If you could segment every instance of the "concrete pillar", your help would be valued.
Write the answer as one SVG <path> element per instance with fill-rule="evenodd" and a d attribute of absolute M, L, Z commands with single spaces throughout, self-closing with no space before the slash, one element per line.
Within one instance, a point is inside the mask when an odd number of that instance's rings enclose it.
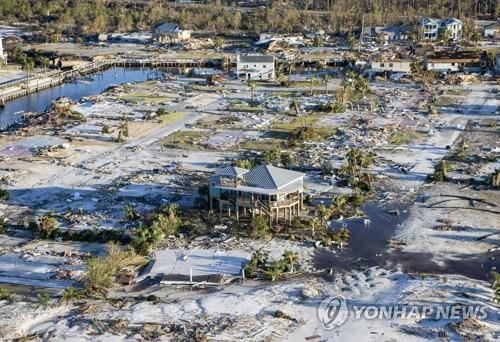
<path fill-rule="evenodd" d="M 236 212 L 235 210 L 236 214 L 236 219 L 239 220 L 239 208 L 236 204 Z"/>

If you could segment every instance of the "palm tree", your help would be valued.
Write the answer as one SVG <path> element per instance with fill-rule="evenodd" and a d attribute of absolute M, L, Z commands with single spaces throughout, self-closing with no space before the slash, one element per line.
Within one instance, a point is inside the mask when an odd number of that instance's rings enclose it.
<path fill-rule="evenodd" d="M 325 94 L 329 95 L 328 94 L 328 83 L 330 79 L 330 76 L 327 74 L 325 74 L 323 78 L 323 80 L 325 87 Z"/>
<path fill-rule="evenodd" d="M 27 75 L 26 80 L 27 84 L 29 84 L 30 73 L 34 70 L 34 62 L 31 58 L 24 56 L 23 55 L 21 63 L 22 65 L 22 70 L 26 72 Z"/>
<path fill-rule="evenodd" d="M 284 263 L 280 260 L 276 260 L 271 263 L 265 272 L 266 276 L 273 282 L 278 280 L 281 276 L 283 272 L 285 267 Z"/>
<path fill-rule="evenodd" d="M 323 229 L 325 226 L 326 221 L 330 216 L 330 211 L 327 207 L 322 204 L 321 204 L 317 206 L 316 211 L 316 215 L 319 219 L 320 221 L 320 225 Z"/>
<path fill-rule="evenodd" d="M 480 33 L 476 30 L 474 30 L 470 35 L 470 40 L 474 42 L 474 46 L 476 46 L 478 41 L 479 41 L 480 37 Z"/>
<path fill-rule="evenodd" d="M 355 44 L 356 40 L 354 34 L 352 32 L 348 32 L 350 33 L 347 36 L 347 43 L 350 49 L 352 50 Z"/>
<path fill-rule="evenodd" d="M 293 274 L 294 270 L 294 265 L 297 263 L 298 259 L 298 254 L 295 252 L 287 250 L 285 250 L 285 251 L 282 255 L 282 256 L 287 263 L 287 267 Z"/>
<path fill-rule="evenodd" d="M 256 82 L 254 80 L 250 80 L 248 83 L 249 88 L 250 87 L 251 93 L 251 97 L 252 105 L 254 102 L 256 86 Z"/>
<path fill-rule="evenodd" d="M 116 141 L 119 142 L 123 142 L 124 138 L 129 136 L 128 122 L 127 118 L 124 118 L 120 123 L 118 127 L 118 135 Z"/>
<path fill-rule="evenodd" d="M 41 65 L 44 69 L 44 73 L 46 77 L 46 71 L 47 67 L 50 63 L 50 62 L 49 58 L 45 57 L 46 56 L 41 56 L 39 59 Z"/>
<path fill-rule="evenodd" d="M 315 82 L 316 78 L 317 77 L 311 76 L 310 79 L 310 96 L 314 95 L 313 94 L 313 83 Z"/>
<path fill-rule="evenodd" d="M 345 214 L 345 210 L 347 203 L 347 198 L 342 195 L 338 195 L 333 198 L 332 203 L 330 207 L 331 212 L 337 216 L 342 216 Z"/>

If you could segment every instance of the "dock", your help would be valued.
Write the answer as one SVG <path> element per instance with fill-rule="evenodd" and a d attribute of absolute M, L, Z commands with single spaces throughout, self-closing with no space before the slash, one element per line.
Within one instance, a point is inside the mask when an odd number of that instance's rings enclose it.
<path fill-rule="evenodd" d="M 75 78 L 91 74 L 114 67 L 149 68 L 217 68 L 226 69 L 232 66 L 235 62 L 228 58 L 202 59 L 183 59 L 177 60 L 157 58 L 146 58 L 142 59 L 136 58 L 118 58 L 92 62 L 90 62 L 66 71 L 60 71 L 40 72 L 21 79 L 11 81 L 0 84 L 0 106 L 11 100 L 53 87 L 75 79 Z"/>

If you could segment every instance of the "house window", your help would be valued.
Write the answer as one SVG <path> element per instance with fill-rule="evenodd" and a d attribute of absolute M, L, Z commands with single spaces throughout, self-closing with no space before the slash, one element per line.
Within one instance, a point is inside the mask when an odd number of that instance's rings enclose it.
<path fill-rule="evenodd" d="M 384 67 L 384 63 L 380 63 L 380 67 Z"/>
<path fill-rule="evenodd" d="M 267 64 L 266 66 L 264 63 L 263 68 L 267 68 Z"/>
<path fill-rule="evenodd" d="M 389 63 L 389 67 L 393 67 L 393 63 Z"/>
<path fill-rule="evenodd" d="M 455 66 L 455 63 L 451 63 L 452 66 Z"/>
<path fill-rule="evenodd" d="M 212 186 L 214 187 L 215 186 L 215 182 L 212 182 L 211 185 Z"/>

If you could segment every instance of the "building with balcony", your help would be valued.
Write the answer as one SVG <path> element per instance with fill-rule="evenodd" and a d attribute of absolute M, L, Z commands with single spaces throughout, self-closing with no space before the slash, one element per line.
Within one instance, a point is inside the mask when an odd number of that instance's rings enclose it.
<path fill-rule="evenodd" d="M 274 56 L 269 55 L 237 55 L 237 74 L 240 79 L 245 81 L 254 80 L 271 80 L 275 78 Z"/>
<path fill-rule="evenodd" d="M 253 217 L 257 215 L 263 215 L 269 220 L 269 224 L 280 221 L 291 223 L 292 219 L 300 216 L 303 209 L 303 194 L 304 188 L 303 179 L 305 175 L 302 173 L 268 165 L 260 165 L 249 170 L 236 167 L 227 167 L 219 170 L 213 175 L 209 177 L 209 201 L 211 210 L 217 210 L 221 216 L 234 216 L 239 220 L 244 217 Z"/>

